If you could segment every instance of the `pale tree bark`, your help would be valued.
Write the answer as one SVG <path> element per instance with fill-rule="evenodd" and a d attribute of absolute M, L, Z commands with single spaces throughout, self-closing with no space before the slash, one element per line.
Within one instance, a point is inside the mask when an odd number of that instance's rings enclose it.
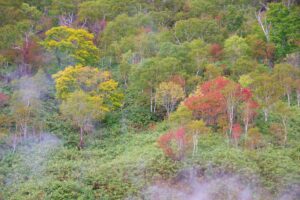
<path fill-rule="evenodd" d="M 232 133 L 233 125 L 234 111 L 234 106 L 233 105 L 229 105 L 228 107 L 228 111 L 229 125 L 229 134 L 231 137 Z"/>
<path fill-rule="evenodd" d="M 287 123 L 285 118 L 282 118 L 282 123 L 284 127 L 284 134 L 285 132 L 284 137 L 284 141 L 283 142 L 285 146 L 285 143 L 286 145 L 288 132 L 287 127 Z"/>
<path fill-rule="evenodd" d="M 67 15 L 63 15 L 59 16 L 59 25 L 62 26 L 66 26 L 71 27 L 74 21 L 74 17 L 75 18 L 73 13 L 68 13 Z"/>
<path fill-rule="evenodd" d="M 297 90 L 297 104 L 299 108 L 300 106 L 300 90 Z"/>
<path fill-rule="evenodd" d="M 150 112 L 153 112 L 153 93 L 151 88 L 150 95 Z"/>
<path fill-rule="evenodd" d="M 288 91 L 287 93 L 286 96 L 287 94 L 288 106 L 290 106 L 291 105 L 290 94 Z"/>
<path fill-rule="evenodd" d="M 264 119 L 266 123 L 268 120 L 268 109 L 266 108 L 263 109 L 264 115 Z"/>
<path fill-rule="evenodd" d="M 193 136 L 193 150 L 192 157 L 194 157 L 198 150 L 198 133 L 195 133 Z"/>
<path fill-rule="evenodd" d="M 264 12 L 260 9 L 256 14 L 255 12 L 256 18 L 266 38 L 267 42 L 271 41 L 270 40 L 270 34 L 271 24 L 267 22 L 266 18 L 264 19 L 263 20 L 263 16 L 262 16 Z M 264 6 L 264 8 L 268 9 L 266 5 L 262 5 Z"/>
<path fill-rule="evenodd" d="M 82 149 L 83 149 L 84 142 L 83 135 L 84 134 L 83 127 L 80 127 L 80 137 L 79 148 Z"/>
<path fill-rule="evenodd" d="M 249 120 L 248 116 L 244 121 L 244 129 L 245 135 L 247 138 L 248 132 Z"/>

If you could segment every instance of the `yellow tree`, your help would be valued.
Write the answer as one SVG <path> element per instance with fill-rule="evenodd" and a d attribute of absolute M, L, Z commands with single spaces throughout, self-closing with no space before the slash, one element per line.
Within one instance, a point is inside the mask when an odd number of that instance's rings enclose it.
<path fill-rule="evenodd" d="M 205 122 L 202 120 L 194 120 L 187 124 L 186 128 L 188 133 L 191 137 L 193 142 L 193 154 L 192 152 L 193 158 L 196 152 L 197 154 L 198 148 L 198 143 L 200 135 L 205 134 L 211 133 L 210 132 L 210 128 L 206 127 Z"/>
<path fill-rule="evenodd" d="M 101 71 L 97 68 L 80 66 L 70 66 L 63 70 L 52 76 L 55 80 L 56 94 L 58 99 L 62 101 L 60 109 L 62 114 L 68 119 L 72 121 L 74 125 L 80 129 L 80 138 L 79 147 L 83 148 L 83 135 L 88 126 L 89 126 L 96 120 L 101 120 L 107 112 L 114 110 L 122 105 L 123 94 L 118 91 L 118 83 L 111 78 L 111 74 L 107 71 Z"/>
<path fill-rule="evenodd" d="M 181 86 L 171 81 L 169 82 L 162 82 L 159 86 L 156 92 L 156 100 L 158 104 L 159 105 L 163 105 L 167 112 L 167 116 L 169 116 L 171 112 L 175 109 L 175 107 L 179 100 L 183 99 L 185 95 L 183 90 Z"/>
<path fill-rule="evenodd" d="M 57 60 L 58 65 L 61 66 L 67 64 L 73 64 L 92 65 L 96 64 L 98 60 L 99 56 L 99 52 L 98 48 L 93 44 L 94 35 L 83 29 L 74 29 L 69 27 L 63 26 L 58 26 L 60 27 L 55 27 L 51 29 L 46 32 L 46 37 L 43 43 L 44 47 L 49 51 L 54 54 Z"/>
<path fill-rule="evenodd" d="M 109 109 L 113 109 L 113 107 L 120 107 L 122 104 L 123 93 L 118 92 L 118 83 L 111 78 L 111 73 L 107 71 L 102 71 L 96 68 L 78 65 L 76 66 L 70 66 L 59 72 L 53 75 L 55 82 L 56 92 L 57 98 L 64 101 L 68 98 L 70 94 L 78 90 L 81 90 L 93 96 L 99 96 L 103 98 L 103 102 Z"/>

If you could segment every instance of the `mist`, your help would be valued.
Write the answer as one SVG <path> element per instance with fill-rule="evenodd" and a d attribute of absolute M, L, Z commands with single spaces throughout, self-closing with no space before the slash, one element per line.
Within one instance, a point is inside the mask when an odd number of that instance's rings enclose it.
<path fill-rule="evenodd" d="M 268 191 L 264 189 L 258 180 L 258 177 L 253 177 L 250 179 L 245 178 L 238 174 L 227 173 L 223 172 L 222 173 L 209 170 L 204 171 L 200 169 L 193 168 L 189 168 L 179 172 L 173 180 L 169 181 L 161 180 L 145 189 L 143 193 L 143 199 L 150 200 L 222 200 L 294 200 L 299 199 L 300 195 L 299 185 L 287 190 L 282 194 L 281 194 L 276 197 Z M 128 199 L 134 199 L 133 197 Z"/>
<path fill-rule="evenodd" d="M 15 167 L 9 174 L 6 178 L 6 184 L 8 185 L 13 184 L 17 184 L 20 180 L 18 179 L 26 174 L 27 178 L 32 177 L 42 177 L 48 160 L 51 153 L 55 152 L 58 148 L 62 146 L 62 142 L 59 138 L 52 134 L 48 133 L 42 133 L 39 138 L 34 135 L 31 135 L 23 139 L 21 143 L 17 146 L 16 151 L 18 155 L 19 167 Z"/>

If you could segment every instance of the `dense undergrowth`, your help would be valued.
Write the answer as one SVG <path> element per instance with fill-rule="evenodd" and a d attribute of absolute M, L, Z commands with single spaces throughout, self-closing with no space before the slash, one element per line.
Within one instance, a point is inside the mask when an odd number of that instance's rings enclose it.
<path fill-rule="evenodd" d="M 158 181 L 165 181 L 174 179 L 182 169 L 187 169 L 191 167 L 197 167 L 209 173 L 228 173 L 242 176 L 246 182 L 254 181 L 267 191 L 272 193 L 273 198 L 282 193 L 287 191 L 298 183 L 300 172 L 299 145 L 292 144 L 294 139 L 300 136 L 294 133 L 288 147 L 275 147 L 271 144 L 256 150 L 250 150 L 229 146 L 223 137 L 213 133 L 200 139 L 199 144 L 199 151 L 194 157 L 188 156 L 179 162 L 175 162 L 163 155 L 156 142 L 158 136 L 165 132 L 168 128 L 168 123 L 161 123 L 155 129 L 144 132 L 133 132 L 119 135 L 115 135 L 108 130 L 102 130 L 89 136 L 86 146 L 88 146 L 79 152 L 76 147 L 62 145 L 64 138 L 59 139 L 55 136 L 51 135 L 56 140 L 54 144 L 44 136 L 45 144 L 29 140 L 20 146 L 15 154 L 9 153 L 1 159 L 1 194 L 17 200 L 26 199 L 119 199 L 142 198 L 145 189 Z M 299 118 L 294 118 L 295 122 L 291 124 L 291 128 L 298 123 Z M 33 165 L 34 161 L 38 167 Z"/>

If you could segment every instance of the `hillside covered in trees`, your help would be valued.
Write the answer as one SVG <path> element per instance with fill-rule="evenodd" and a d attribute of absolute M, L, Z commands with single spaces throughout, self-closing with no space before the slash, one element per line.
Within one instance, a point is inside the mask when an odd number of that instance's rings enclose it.
<path fill-rule="evenodd" d="M 0 0 L 0 200 L 94 200 L 140 200 L 300 200 L 300 1 L 294 0 Z"/>

